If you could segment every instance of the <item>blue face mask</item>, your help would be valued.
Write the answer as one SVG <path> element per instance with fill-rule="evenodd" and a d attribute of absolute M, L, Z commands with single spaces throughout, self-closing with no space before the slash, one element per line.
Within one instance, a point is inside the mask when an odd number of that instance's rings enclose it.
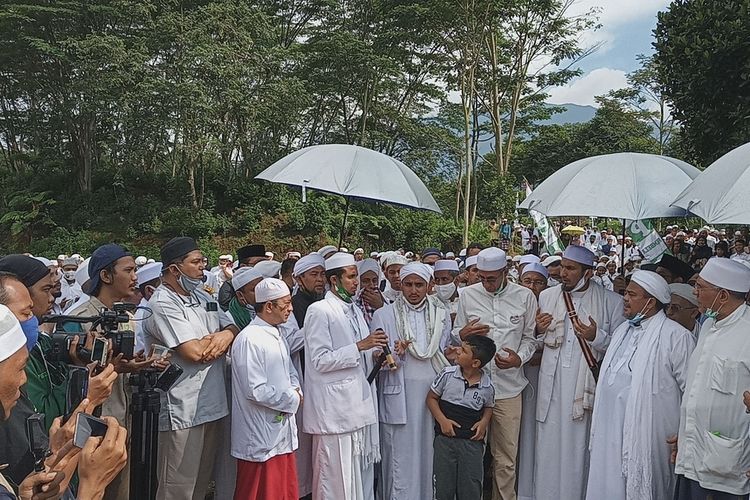
<path fill-rule="evenodd" d="M 27 340 L 26 346 L 29 352 L 31 351 L 36 344 L 39 336 L 39 323 L 37 317 L 32 315 L 32 317 L 27 320 L 20 322 L 20 325 Z"/>
<path fill-rule="evenodd" d="M 639 326 L 641 323 L 646 317 L 644 313 L 644 312 L 648 305 L 648 301 L 639 313 L 638 313 L 632 318 L 628 320 L 628 323 L 632 326 Z"/>

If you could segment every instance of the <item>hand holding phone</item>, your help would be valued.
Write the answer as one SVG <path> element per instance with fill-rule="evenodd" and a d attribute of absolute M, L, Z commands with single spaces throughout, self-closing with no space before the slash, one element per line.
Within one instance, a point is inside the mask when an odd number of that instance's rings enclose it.
<path fill-rule="evenodd" d="M 73 445 L 79 448 L 83 448 L 90 437 L 103 437 L 107 432 L 108 423 L 104 420 L 84 413 L 78 413 L 76 419 L 76 426 L 73 438 Z"/>

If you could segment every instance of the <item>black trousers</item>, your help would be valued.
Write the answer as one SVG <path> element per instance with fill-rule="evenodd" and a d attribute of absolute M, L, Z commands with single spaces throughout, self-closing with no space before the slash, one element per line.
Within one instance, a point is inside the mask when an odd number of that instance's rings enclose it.
<path fill-rule="evenodd" d="M 674 500 L 748 500 L 749 495 L 737 495 L 713 490 L 709 490 L 701 487 L 699 483 L 679 474 L 678 476 L 675 491 Z"/>

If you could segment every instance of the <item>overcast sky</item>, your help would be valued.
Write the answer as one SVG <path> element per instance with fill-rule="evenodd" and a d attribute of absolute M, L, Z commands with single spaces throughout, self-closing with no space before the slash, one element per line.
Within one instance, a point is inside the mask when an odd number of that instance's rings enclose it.
<path fill-rule="evenodd" d="M 594 96 L 605 94 L 610 90 L 626 87 L 625 74 L 639 67 L 635 56 L 639 54 L 651 54 L 653 50 L 651 44 L 653 39 L 652 32 L 656 24 L 656 14 L 670 3 L 669 0 L 578 0 L 571 8 L 571 14 L 579 14 L 595 7 L 600 8 L 599 21 L 602 26 L 599 30 L 586 34 L 582 39 L 587 46 L 591 46 L 599 42 L 603 44 L 601 48 L 579 63 L 584 75 L 565 86 L 549 89 L 549 102 L 557 104 L 571 103 L 585 105 L 594 105 Z"/>

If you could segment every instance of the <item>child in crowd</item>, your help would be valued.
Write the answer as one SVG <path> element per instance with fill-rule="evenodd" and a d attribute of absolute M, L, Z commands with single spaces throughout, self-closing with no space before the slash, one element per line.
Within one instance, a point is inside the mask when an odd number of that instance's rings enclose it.
<path fill-rule="evenodd" d="M 496 352 L 496 347 L 492 339 L 481 335 L 473 335 L 463 342 L 454 366 L 447 367 L 436 377 L 427 396 L 427 405 L 436 422 L 435 429 L 433 474 L 436 500 L 475 500 L 482 497 L 484 440 L 490 422 L 495 401 L 493 388 L 489 374 L 483 372 L 482 367 L 492 360 Z"/>

